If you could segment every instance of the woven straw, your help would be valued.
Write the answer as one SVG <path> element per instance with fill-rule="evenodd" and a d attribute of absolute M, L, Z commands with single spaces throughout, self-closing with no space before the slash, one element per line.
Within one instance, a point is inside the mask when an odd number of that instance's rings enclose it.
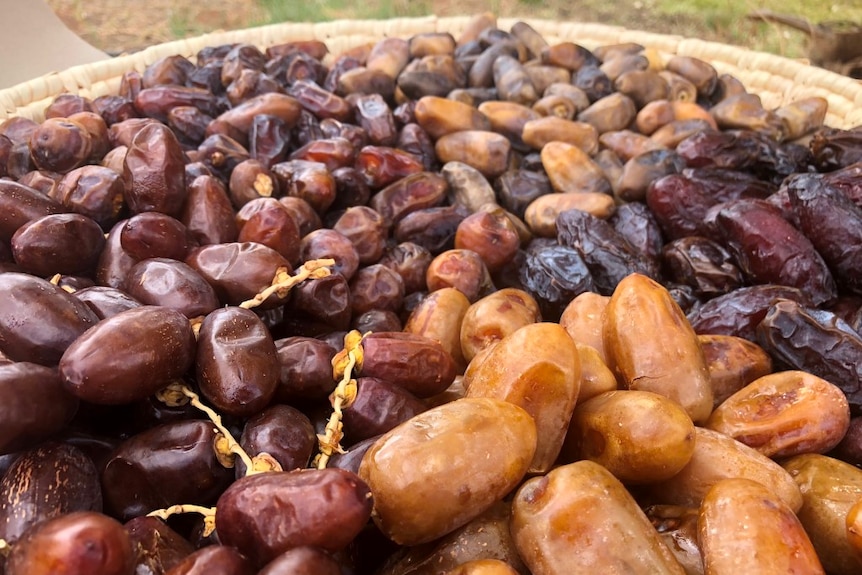
<path fill-rule="evenodd" d="M 73 67 L 61 72 L 44 76 L 0 91 L 0 120 L 21 115 L 41 122 L 44 109 L 56 95 L 65 92 L 77 93 L 92 98 L 117 92 L 122 74 L 130 70 L 142 71 L 150 64 L 168 55 L 180 54 L 191 59 L 201 49 L 207 46 L 241 42 L 254 44 L 262 48 L 287 41 L 315 39 L 326 42 L 332 54 L 388 36 L 407 37 L 423 32 L 451 32 L 456 38 L 465 29 L 472 17 L 454 17 L 440 18 L 431 17 L 374 21 L 345 20 L 314 24 L 306 23 L 286 23 L 212 34 L 156 45 L 136 53 L 90 64 Z M 760 96 L 765 107 L 772 108 L 809 96 L 822 96 L 829 102 L 826 125 L 838 128 L 849 128 L 862 124 L 862 83 L 834 73 L 785 58 L 728 45 L 677 36 L 657 34 L 591 23 L 561 22 L 524 18 L 551 44 L 570 41 L 592 48 L 605 44 L 634 42 L 657 50 L 666 58 L 676 55 L 693 56 L 709 62 L 721 73 L 731 74 L 743 82 L 750 91 Z M 518 20 L 500 18 L 497 26 L 507 30 Z"/>

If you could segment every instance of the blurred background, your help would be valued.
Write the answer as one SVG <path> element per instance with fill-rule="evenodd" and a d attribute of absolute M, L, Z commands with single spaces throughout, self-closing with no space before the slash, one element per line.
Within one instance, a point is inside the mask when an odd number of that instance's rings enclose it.
<path fill-rule="evenodd" d="M 429 15 L 449 16 L 491 11 L 501 17 L 543 18 L 602 23 L 661 33 L 681 35 L 743 46 L 792 58 L 807 58 L 811 37 L 832 30 L 846 31 L 851 23 L 862 23 L 862 0 L 701 0 L 361 0 L 123 0 L 46 0 L 67 26 L 91 44 L 113 55 L 135 51 L 150 45 L 219 30 L 235 29 L 286 21 L 324 21 L 338 19 L 383 19 Z M 815 26 L 803 32 L 785 24 L 750 18 L 751 13 L 764 10 L 801 18 L 803 29 L 810 23 L 827 23 L 826 28 Z M 859 45 L 862 52 L 862 36 L 860 32 Z"/>

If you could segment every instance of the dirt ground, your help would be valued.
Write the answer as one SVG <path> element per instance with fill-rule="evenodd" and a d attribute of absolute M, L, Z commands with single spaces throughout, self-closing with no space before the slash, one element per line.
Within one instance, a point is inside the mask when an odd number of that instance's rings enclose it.
<path fill-rule="evenodd" d="M 211 0 L 201 1 L 179 0 L 47 0 L 47 2 L 68 27 L 91 44 L 113 55 L 135 51 L 151 45 L 217 30 L 226 30 L 246 28 L 259 22 L 265 15 L 256 0 Z"/>
<path fill-rule="evenodd" d="M 150 45 L 217 30 L 241 29 L 267 22 L 267 14 L 258 0 L 78 0 L 46 0 L 67 26 L 91 44 L 113 55 L 135 51 Z M 500 16 L 519 16 L 599 22 L 661 33 L 673 33 L 726 42 L 721 33 L 692 18 L 657 16 L 649 11 L 649 2 L 629 2 L 594 0 L 582 2 L 546 2 L 534 0 L 428 0 L 422 4 L 439 16 L 480 13 L 491 8 Z M 344 10 L 350 18 L 350 1 Z"/>

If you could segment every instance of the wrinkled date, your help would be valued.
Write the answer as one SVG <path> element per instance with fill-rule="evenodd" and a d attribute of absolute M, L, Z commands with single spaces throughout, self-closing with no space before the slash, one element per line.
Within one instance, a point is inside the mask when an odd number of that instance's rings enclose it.
<path fill-rule="evenodd" d="M 859 411 L 862 404 L 862 336 L 834 314 L 824 310 L 806 308 L 793 301 L 780 301 L 772 306 L 756 329 L 760 344 L 781 364 L 815 374 L 842 388 L 855 412 Z"/>
<path fill-rule="evenodd" d="M 862 480 L 830 461 L 860 462 L 862 399 L 862 147 L 859 130 L 823 127 L 830 101 L 816 96 L 772 108 L 734 78 L 691 56 L 667 56 L 633 41 L 590 49 L 565 39 L 552 43 L 524 21 L 503 31 L 492 14 L 480 14 L 452 34 L 444 31 L 385 37 L 331 55 L 323 41 L 298 39 L 264 47 L 241 41 L 202 49 L 192 59 L 172 54 L 121 76 L 117 93 L 92 99 L 69 92 L 48 102 L 39 121 L 16 118 L 0 123 L 0 534 L 0 572 L 12 575 L 68 572 L 97 575 L 235 573 L 518 574 L 629 571 L 639 573 L 721 572 L 740 558 L 819 573 L 806 533 L 828 573 L 857 574 L 862 556 Z"/>

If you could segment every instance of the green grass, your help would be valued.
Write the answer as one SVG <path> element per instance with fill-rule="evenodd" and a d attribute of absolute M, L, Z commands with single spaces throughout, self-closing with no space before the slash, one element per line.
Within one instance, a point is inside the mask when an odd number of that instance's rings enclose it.
<path fill-rule="evenodd" d="M 300 22 L 316 22 L 327 21 L 341 18 L 358 19 L 388 19 L 402 17 L 414 17 L 428 14 L 433 12 L 431 0 L 368 0 L 361 2 L 350 0 L 307 0 L 303 2 L 298 2 L 294 0 L 258 0 L 266 15 L 268 22 L 283 22 L 287 21 Z"/>
<path fill-rule="evenodd" d="M 839 20 L 862 22 L 862 4 L 856 0 L 833 2 L 817 0 L 655 0 L 655 8 L 657 13 L 669 16 L 682 16 L 700 21 L 707 30 L 729 42 L 747 46 L 759 50 L 782 54 L 791 57 L 804 56 L 805 35 L 788 27 L 777 24 L 750 20 L 746 16 L 754 11 L 763 10 L 799 16 L 815 23 Z"/>

